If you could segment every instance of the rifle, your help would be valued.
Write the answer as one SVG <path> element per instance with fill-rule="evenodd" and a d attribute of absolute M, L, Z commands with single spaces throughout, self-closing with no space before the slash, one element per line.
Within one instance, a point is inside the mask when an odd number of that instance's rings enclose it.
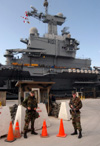
<path fill-rule="evenodd" d="M 32 103 L 30 106 L 31 109 L 30 110 L 26 109 L 27 114 L 28 112 L 32 112 L 32 111 L 36 112 L 37 111 L 33 109 L 37 106 L 34 106 Z"/>
<path fill-rule="evenodd" d="M 70 103 L 70 104 L 74 107 L 70 109 L 70 113 L 72 116 L 72 112 L 74 112 L 76 116 L 76 112 L 75 107 L 72 101 L 72 99 Z"/>
<path fill-rule="evenodd" d="M 33 116 L 36 118 L 40 117 L 39 116 L 39 113 L 35 110 L 34 109 L 35 107 L 32 103 L 31 105 L 31 109 L 30 110 L 26 109 L 26 113 L 30 114 L 32 111 Z"/>

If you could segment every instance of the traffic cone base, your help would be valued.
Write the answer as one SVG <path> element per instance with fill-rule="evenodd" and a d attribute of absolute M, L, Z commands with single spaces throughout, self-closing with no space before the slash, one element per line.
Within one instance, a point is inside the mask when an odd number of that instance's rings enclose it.
<path fill-rule="evenodd" d="M 66 137 L 67 135 L 67 133 L 66 135 L 64 131 L 63 120 L 61 118 L 60 123 L 59 133 L 55 136 L 60 137 Z"/>
<path fill-rule="evenodd" d="M 10 124 L 8 134 L 7 139 L 4 141 L 8 142 L 12 142 L 16 140 L 14 137 L 13 131 L 12 122 L 10 122 Z"/>
<path fill-rule="evenodd" d="M 48 133 L 46 136 L 44 136 L 41 134 L 40 136 L 43 138 L 49 137 Z"/>
<path fill-rule="evenodd" d="M 5 139 L 5 142 L 12 142 L 16 140 L 15 137 L 14 139 L 9 141 L 10 140 Z"/>
<path fill-rule="evenodd" d="M 60 137 L 66 137 L 68 135 L 66 134 L 62 135 L 58 134 L 55 136 Z"/>

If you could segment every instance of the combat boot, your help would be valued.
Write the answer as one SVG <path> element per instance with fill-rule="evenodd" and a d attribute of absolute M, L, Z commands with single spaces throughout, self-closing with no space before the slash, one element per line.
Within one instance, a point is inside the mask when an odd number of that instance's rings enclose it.
<path fill-rule="evenodd" d="M 32 130 L 31 133 L 31 134 L 38 135 L 38 133 L 36 133 L 36 132 Z"/>
<path fill-rule="evenodd" d="M 78 138 L 82 138 L 82 131 L 80 129 Z"/>
<path fill-rule="evenodd" d="M 73 133 L 70 135 L 77 135 L 77 129 L 75 129 Z"/>
<path fill-rule="evenodd" d="M 27 133 L 25 131 L 24 136 L 24 138 L 27 138 Z"/>

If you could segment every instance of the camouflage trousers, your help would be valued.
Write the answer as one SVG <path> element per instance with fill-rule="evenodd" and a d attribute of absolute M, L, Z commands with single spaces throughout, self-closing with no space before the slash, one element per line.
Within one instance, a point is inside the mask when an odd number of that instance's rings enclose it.
<path fill-rule="evenodd" d="M 73 113 L 72 116 L 72 122 L 74 129 L 78 129 L 79 131 L 82 130 L 81 126 L 80 117 L 80 113 L 75 113 L 77 114 Z"/>
<path fill-rule="evenodd" d="M 35 119 L 39 117 L 39 114 L 36 112 L 32 112 L 34 111 L 30 112 L 26 112 L 25 119 L 24 132 L 28 132 L 29 123 L 31 122 L 31 131 L 34 131 L 34 125 Z"/>

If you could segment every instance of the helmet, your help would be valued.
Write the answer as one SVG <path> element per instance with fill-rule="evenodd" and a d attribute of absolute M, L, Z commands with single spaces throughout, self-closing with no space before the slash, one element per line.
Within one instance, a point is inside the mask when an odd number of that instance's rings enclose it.
<path fill-rule="evenodd" d="M 32 94 L 34 94 L 34 91 L 31 91 Z"/>
<path fill-rule="evenodd" d="M 74 90 L 73 89 L 72 94 L 76 94 L 76 91 Z"/>

